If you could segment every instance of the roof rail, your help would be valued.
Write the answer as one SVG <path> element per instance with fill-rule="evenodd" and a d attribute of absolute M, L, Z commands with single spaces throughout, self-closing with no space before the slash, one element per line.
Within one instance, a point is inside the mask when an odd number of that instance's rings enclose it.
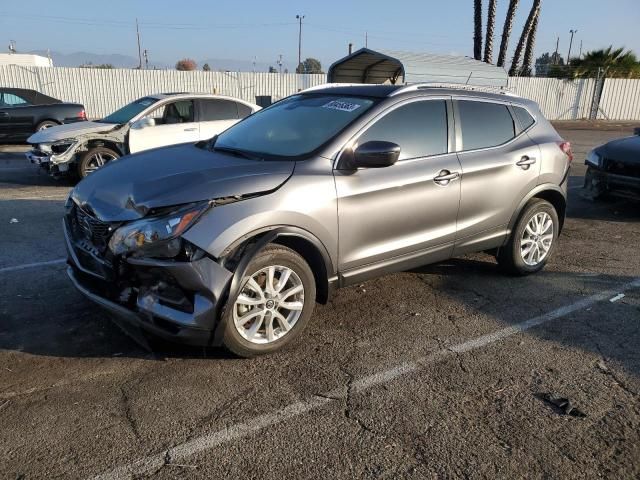
<path fill-rule="evenodd" d="M 464 90 L 471 91 L 476 91 L 520 97 L 509 89 L 511 87 L 501 87 L 483 86 L 455 83 L 432 82 L 434 83 L 425 82 L 423 83 L 407 84 L 407 85 L 392 92 L 389 96 L 393 96 L 412 91 L 417 91 L 422 89 L 435 88 L 443 88 Z"/>

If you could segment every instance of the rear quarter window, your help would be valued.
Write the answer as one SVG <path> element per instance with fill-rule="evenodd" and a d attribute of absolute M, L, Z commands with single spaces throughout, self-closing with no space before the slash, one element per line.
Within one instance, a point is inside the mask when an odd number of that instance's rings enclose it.
<path fill-rule="evenodd" d="M 535 123 L 535 119 L 531 115 L 525 108 L 517 106 L 513 106 L 513 110 L 522 130 L 526 130 Z"/>
<path fill-rule="evenodd" d="M 502 145 L 515 137 L 515 124 L 508 107 L 503 104 L 482 101 L 458 100 L 458 106 L 463 150 L 471 150 L 492 147 Z"/>

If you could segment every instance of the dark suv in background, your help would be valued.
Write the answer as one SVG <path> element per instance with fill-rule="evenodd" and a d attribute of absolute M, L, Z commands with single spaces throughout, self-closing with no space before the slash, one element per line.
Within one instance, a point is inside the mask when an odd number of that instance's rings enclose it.
<path fill-rule="evenodd" d="M 568 172 L 572 158 L 570 145 L 562 139 L 531 101 L 509 95 L 425 86 L 333 85 L 314 88 L 287 98 L 247 118 L 209 141 L 148 151 L 110 163 L 75 186 L 66 205 L 65 234 L 69 255 L 68 275 L 82 293 L 133 326 L 170 339 L 201 345 L 222 344 L 240 356 L 273 352 L 296 338 L 310 319 L 315 302 L 326 302 L 332 289 L 471 252 L 491 251 L 508 273 L 522 275 L 540 271 L 551 256 L 565 216 Z"/>

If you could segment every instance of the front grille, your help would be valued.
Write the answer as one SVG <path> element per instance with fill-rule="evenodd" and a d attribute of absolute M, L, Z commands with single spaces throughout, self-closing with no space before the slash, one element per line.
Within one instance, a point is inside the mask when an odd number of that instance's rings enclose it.
<path fill-rule="evenodd" d="M 108 244 L 110 238 L 113 232 L 113 228 L 110 224 L 97 219 L 80 208 L 75 206 L 71 218 L 72 227 L 77 238 L 90 241 L 100 252 L 104 252 Z"/>

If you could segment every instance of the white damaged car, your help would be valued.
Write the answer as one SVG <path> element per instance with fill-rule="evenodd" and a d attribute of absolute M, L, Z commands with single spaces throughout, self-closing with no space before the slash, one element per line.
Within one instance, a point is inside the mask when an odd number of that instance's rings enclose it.
<path fill-rule="evenodd" d="M 28 139 L 33 148 L 26 154 L 29 160 L 45 169 L 53 176 L 76 175 L 82 178 L 109 162 L 127 154 L 174 144 L 193 143 L 211 138 L 261 108 L 257 105 L 235 98 L 209 94 L 168 93 L 147 96 L 134 101 L 100 120 L 61 125 L 37 132 Z"/>

